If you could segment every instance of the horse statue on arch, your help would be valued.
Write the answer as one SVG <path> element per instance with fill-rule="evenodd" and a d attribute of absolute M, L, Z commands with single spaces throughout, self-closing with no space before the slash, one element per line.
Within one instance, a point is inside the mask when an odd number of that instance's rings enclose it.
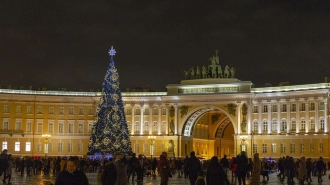
<path fill-rule="evenodd" d="M 226 65 L 224 70 L 224 74 L 223 77 L 225 78 L 229 78 L 230 69 L 228 65 Z"/>

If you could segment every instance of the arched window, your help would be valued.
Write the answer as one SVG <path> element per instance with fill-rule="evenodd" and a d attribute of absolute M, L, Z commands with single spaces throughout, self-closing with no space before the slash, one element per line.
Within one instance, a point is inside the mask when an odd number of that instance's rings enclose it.
<path fill-rule="evenodd" d="M 135 133 L 140 133 L 140 122 L 136 121 L 138 122 L 135 122 Z"/>
<path fill-rule="evenodd" d="M 258 133 L 258 132 L 259 128 L 258 130 L 259 125 L 257 120 L 254 120 L 253 123 L 253 132 Z"/>
<path fill-rule="evenodd" d="M 161 127 L 161 133 L 165 134 L 166 132 L 166 122 L 162 122 Z"/>
<path fill-rule="evenodd" d="M 148 133 L 149 131 L 149 123 L 148 122 L 144 122 L 143 128 L 144 132 L 144 133 Z"/>
<path fill-rule="evenodd" d="M 132 133 L 131 132 L 132 125 L 131 122 L 127 122 L 128 129 L 128 133 Z"/>
<path fill-rule="evenodd" d="M 319 121 L 320 123 L 319 122 L 320 126 L 321 127 L 319 127 L 321 131 L 324 131 L 325 129 L 325 124 L 324 117 L 320 117 Z"/>
<path fill-rule="evenodd" d="M 153 133 L 157 133 L 158 131 L 158 123 L 157 122 L 153 122 L 152 131 Z"/>
<path fill-rule="evenodd" d="M 267 120 L 263 120 L 263 132 L 267 132 L 268 130 L 268 121 Z"/>
<path fill-rule="evenodd" d="M 272 122 L 272 127 L 271 125 L 272 132 L 276 132 L 277 130 L 277 119 L 273 119 Z"/>
<path fill-rule="evenodd" d="M 282 119 L 281 124 L 281 131 L 287 131 L 287 120 L 286 119 Z"/>

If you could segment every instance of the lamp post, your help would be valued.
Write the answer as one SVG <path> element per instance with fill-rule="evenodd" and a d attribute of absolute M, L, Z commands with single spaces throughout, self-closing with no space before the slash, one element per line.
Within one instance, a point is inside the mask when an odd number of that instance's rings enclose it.
<path fill-rule="evenodd" d="M 156 136 L 148 136 L 148 138 L 150 141 L 151 142 L 150 146 L 150 150 L 151 160 L 154 153 L 154 143 L 156 139 Z"/>
<path fill-rule="evenodd" d="M 42 134 L 42 136 L 44 139 L 45 144 L 44 149 L 45 157 L 47 157 L 48 151 L 48 144 L 49 138 L 52 136 L 49 134 Z"/>

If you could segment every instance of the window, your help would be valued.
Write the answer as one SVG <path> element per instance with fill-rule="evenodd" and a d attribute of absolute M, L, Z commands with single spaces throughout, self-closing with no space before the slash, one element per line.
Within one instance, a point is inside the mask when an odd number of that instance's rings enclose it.
<path fill-rule="evenodd" d="M 324 103 L 325 102 L 320 102 L 319 109 L 320 110 L 324 110 L 324 106 L 325 108 Z"/>
<path fill-rule="evenodd" d="M 42 123 L 38 123 L 37 126 L 37 132 L 40 133 L 42 132 Z"/>
<path fill-rule="evenodd" d="M 57 132 L 62 133 L 64 132 L 64 123 L 59 123 L 59 131 Z"/>
<path fill-rule="evenodd" d="M 290 153 L 295 153 L 295 145 L 296 144 L 292 143 L 290 145 Z"/>
<path fill-rule="evenodd" d="M 74 115 L 74 108 L 73 107 L 69 107 L 69 115 Z"/>
<path fill-rule="evenodd" d="M 157 108 L 153 108 L 153 115 L 158 115 L 158 109 Z"/>
<path fill-rule="evenodd" d="M 31 152 L 31 142 L 26 142 L 25 149 L 25 151 L 29 152 L 30 150 Z"/>
<path fill-rule="evenodd" d="M 258 113 L 258 107 L 259 106 L 255 105 L 253 107 L 253 113 Z"/>
<path fill-rule="evenodd" d="M 143 143 L 143 153 L 149 153 L 149 152 L 148 149 L 149 151 L 149 146 L 146 142 L 144 145 Z"/>
<path fill-rule="evenodd" d="M 258 133 L 258 132 L 259 128 L 258 130 L 259 125 L 257 120 L 254 120 L 253 125 L 253 132 Z"/>
<path fill-rule="evenodd" d="M 79 110 L 79 115 L 84 115 L 84 108 L 80 107 Z"/>
<path fill-rule="evenodd" d="M 281 126 L 281 131 L 287 131 L 287 123 L 286 119 L 282 119 Z"/>
<path fill-rule="evenodd" d="M 5 142 L 2 142 L 2 151 L 5 149 L 9 149 L 7 148 L 8 144 L 7 141 L 3 141 Z"/>
<path fill-rule="evenodd" d="M 38 109 L 37 114 L 43 114 L 43 107 L 42 106 L 38 106 Z"/>
<path fill-rule="evenodd" d="M 72 127 L 74 127 L 73 123 L 69 123 L 68 127 L 69 127 L 68 131 L 69 133 L 73 133 L 74 132 L 74 128 Z"/>
<path fill-rule="evenodd" d="M 319 143 L 319 153 L 323 153 L 323 143 Z"/>
<path fill-rule="evenodd" d="M 312 118 L 310 120 L 310 130 L 315 131 L 315 120 L 316 119 Z"/>
<path fill-rule="evenodd" d="M 27 106 L 27 114 L 32 114 L 32 106 Z"/>
<path fill-rule="evenodd" d="M 275 154 L 276 152 L 276 143 L 272 143 L 272 153 Z"/>
<path fill-rule="evenodd" d="M 127 115 L 131 115 L 132 113 L 132 109 L 128 108 L 126 109 L 125 110 L 125 114 Z"/>
<path fill-rule="evenodd" d="M 73 152 L 73 143 L 68 143 L 68 152 Z"/>
<path fill-rule="evenodd" d="M 267 153 L 267 144 L 262 144 L 262 151 L 263 149 L 262 153 L 265 153 L 263 154 Z"/>
<path fill-rule="evenodd" d="M 257 153 L 257 144 L 253 144 L 253 153 Z"/>
<path fill-rule="evenodd" d="M 41 142 L 37 142 L 36 145 L 36 150 L 37 152 L 41 152 L 42 150 L 42 143 Z"/>
<path fill-rule="evenodd" d="M 128 129 L 128 133 L 131 133 L 132 131 L 131 132 L 132 126 L 131 122 L 127 122 Z"/>
<path fill-rule="evenodd" d="M 263 120 L 263 132 L 267 132 L 268 130 L 268 124 L 267 120 Z"/>
<path fill-rule="evenodd" d="M 282 112 L 287 112 L 287 104 L 283 104 L 282 107 Z"/>
<path fill-rule="evenodd" d="M 59 113 L 60 115 L 64 115 L 64 107 L 60 107 L 59 109 Z"/>
<path fill-rule="evenodd" d="M 292 112 L 296 112 L 296 104 L 292 104 L 292 110 L 291 108 Z"/>
<path fill-rule="evenodd" d="M 48 145 L 48 152 L 52 152 L 53 150 L 53 143 L 49 142 Z"/>
<path fill-rule="evenodd" d="M 58 143 L 58 152 L 63 152 L 63 143 Z"/>
<path fill-rule="evenodd" d="M 301 110 L 302 111 L 306 111 L 306 104 L 305 103 L 301 103 L 300 111 Z"/>
<path fill-rule="evenodd" d="M 21 131 L 21 120 L 18 120 L 16 121 L 15 130 L 19 131 L 20 129 Z"/>
<path fill-rule="evenodd" d="M 53 115 L 54 113 L 54 107 L 49 107 L 49 114 Z"/>
<path fill-rule="evenodd" d="M 4 105 L 4 113 L 9 113 L 9 106 L 8 105 Z"/>
<path fill-rule="evenodd" d="M 301 121 L 301 126 L 300 131 L 305 131 L 305 127 L 306 123 L 304 118 L 302 118 Z"/>
<path fill-rule="evenodd" d="M 84 124 L 80 123 L 78 125 L 78 133 L 82 134 L 83 132 L 83 125 Z"/>
<path fill-rule="evenodd" d="M 15 151 L 20 151 L 20 142 L 15 142 Z"/>
<path fill-rule="evenodd" d="M 320 119 L 320 130 L 323 131 L 324 131 L 325 124 L 324 119 L 322 116 Z"/>
<path fill-rule="evenodd" d="M 8 120 L 4 120 L 3 124 L 3 128 L 4 130 L 8 130 L 9 129 L 9 125 Z"/>
<path fill-rule="evenodd" d="M 135 133 L 139 133 L 140 131 L 140 122 L 135 122 Z"/>
<path fill-rule="evenodd" d="M 273 119 L 272 122 L 272 126 L 271 129 L 272 127 L 272 132 L 276 132 L 277 130 L 277 119 Z"/>
<path fill-rule="evenodd" d="M 144 129 L 144 133 L 148 133 L 149 131 L 149 123 L 148 122 L 144 122 L 143 129 Z"/>
<path fill-rule="evenodd" d="M 166 131 L 166 122 L 162 122 L 161 129 L 161 133 L 165 133 Z"/>
<path fill-rule="evenodd" d="M 93 125 L 94 124 L 90 123 L 88 125 L 88 133 L 91 134 L 92 133 Z"/>
<path fill-rule="evenodd" d="M 135 144 L 135 153 L 140 153 L 139 150 L 139 144 Z"/>
<path fill-rule="evenodd" d="M 21 114 L 22 113 L 22 109 L 21 106 L 17 106 L 16 108 L 16 112 L 17 114 Z"/>
<path fill-rule="evenodd" d="M 157 122 L 153 122 L 153 128 L 152 126 L 153 133 L 157 133 L 158 131 L 158 123 Z"/>
<path fill-rule="evenodd" d="M 32 124 L 30 120 L 28 122 L 27 120 L 26 128 L 27 133 L 28 132 L 32 132 Z"/>
<path fill-rule="evenodd" d="M 54 124 L 55 123 L 52 122 L 48 123 L 48 131 L 49 133 L 53 133 L 54 129 Z"/>
<path fill-rule="evenodd" d="M 291 122 L 291 131 L 296 131 L 296 121 L 294 118 Z"/>
<path fill-rule="evenodd" d="M 141 113 L 140 109 L 135 109 L 135 115 L 140 115 Z"/>
<path fill-rule="evenodd" d="M 149 109 L 144 109 L 144 115 L 149 115 Z"/>
<path fill-rule="evenodd" d="M 94 109 L 93 108 L 89 108 L 89 115 L 94 115 Z"/>
<path fill-rule="evenodd" d="M 263 105 L 263 111 L 264 113 L 268 112 L 268 105 Z"/>
<path fill-rule="evenodd" d="M 311 103 L 310 106 L 310 110 L 314 111 L 315 109 L 315 103 Z"/>
<path fill-rule="evenodd" d="M 284 154 L 285 152 L 285 144 L 283 143 L 281 143 L 281 153 Z"/>
<path fill-rule="evenodd" d="M 78 152 L 81 153 L 83 152 L 83 143 L 78 143 Z"/>
<path fill-rule="evenodd" d="M 277 112 L 277 105 L 272 105 L 272 112 Z"/>
<path fill-rule="evenodd" d="M 314 150 L 314 144 L 312 143 L 310 143 L 310 152 L 313 152 Z"/>
<path fill-rule="evenodd" d="M 304 153 L 305 149 L 304 147 L 304 143 L 300 143 L 300 153 Z"/>

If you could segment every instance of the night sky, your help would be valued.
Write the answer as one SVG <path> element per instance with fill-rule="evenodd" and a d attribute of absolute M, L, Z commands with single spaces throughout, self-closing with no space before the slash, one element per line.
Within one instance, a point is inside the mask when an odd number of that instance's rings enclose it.
<path fill-rule="evenodd" d="M 158 1 L 152 0 L 84 1 L 65 1 L 59 0 L 25 1 L 5 0 L 0 2 L 0 86 L 10 85 L 14 87 L 24 86 L 43 87 L 50 89 L 66 88 L 73 91 L 80 89 L 87 91 L 101 88 L 109 62 L 108 50 L 113 46 L 116 51 L 115 64 L 119 72 L 121 89 L 138 87 L 147 88 L 157 91 L 166 91 L 166 84 L 178 84 L 184 77 L 181 71 L 196 67 L 210 64 L 209 58 L 215 54 L 215 50 L 219 49 L 220 63 L 224 69 L 225 65 L 236 68 L 236 77 L 243 81 L 252 81 L 256 87 L 262 87 L 266 82 L 276 86 L 282 81 L 289 81 L 291 85 L 318 83 L 322 83 L 325 76 L 330 76 L 330 1 L 310 0 L 276 0 L 272 1 L 234 0 L 209 1 L 195 0 L 170 0 Z"/>

